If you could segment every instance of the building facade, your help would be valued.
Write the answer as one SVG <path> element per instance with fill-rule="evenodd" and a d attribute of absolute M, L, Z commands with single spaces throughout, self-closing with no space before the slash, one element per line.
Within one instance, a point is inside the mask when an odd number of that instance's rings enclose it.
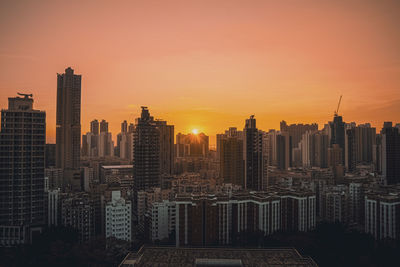
<path fill-rule="evenodd" d="M 57 74 L 57 101 L 56 124 L 56 167 L 64 170 L 64 174 L 67 179 L 65 186 L 69 187 L 73 190 L 80 190 L 80 181 L 78 173 L 79 174 L 80 161 L 81 129 L 81 75 L 75 75 L 73 69 L 68 67 L 63 74 Z"/>
<path fill-rule="evenodd" d="M 9 98 L 8 109 L 1 110 L 0 155 L 0 223 L 1 241 L 2 245 L 15 245 L 26 242 L 30 242 L 33 231 L 39 231 L 45 223 L 45 151 L 46 129 L 46 112 L 33 109 L 33 100 L 31 95 L 24 95 L 24 97 Z"/>

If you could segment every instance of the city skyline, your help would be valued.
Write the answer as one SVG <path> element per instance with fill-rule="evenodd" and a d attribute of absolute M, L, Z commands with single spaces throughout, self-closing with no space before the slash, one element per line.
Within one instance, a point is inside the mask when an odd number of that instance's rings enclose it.
<path fill-rule="evenodd" d="M 123 119 L 132 122 L 139 115 L 140 105 L 148 106 L 156 117 L 167 121 L 176 126 L 175 132 L 189 133 L 195 128 L 210 135 L 210 144 L 215 145 L 215 135 L 232 125 L 242 128 L 244 119 L 253 113 L 257 116 L 259 129 L 278 129 L 281 119 L 291 123 L 317 123 L 321 126 L 331 120 L 339 95 L 344 94 L 340 112 L 346 122 L 369 123 L 380 129 L 385 121 L 398 121 L 396 114 L 400 114 L 400 93 L 399 88 L 400 57 L 396 48 L 400 46 L 400 34 L 397 27 L 397 16 L 400 4 L 394 0 L 379 4 L 374 1 L 351 1 L 346 4 L 312 2 L 305 4 L 252 1 L 252 5 L 229 1 L 212 2 L 208 1 L 196 2 L 145 3 L 112 5 L 99 1 L 95 8 L 90 3 L 78 4 L 73 1 L 60 12 L 60 3 L 42 1 L 38 3 L 22 2 L 0 5 L 0 32 L 3 40 L 0 44 L 0 106 L 5 109 L 7 97 L 21 91 L 33 94 L 38 99 L 36 107 L 47 112 L 47 139 L 49 143 L 55 143 L 56 84 L 55 73 L 62 73 L 69 65 L 82 76 L 82 133 L 89 131 L 89 122 L 95 118 L 108 120 L 114 140 Z M 74 20 L 67 18 L 74 9 Z M 71 34 L 81 41 L 74 43 Z"/>

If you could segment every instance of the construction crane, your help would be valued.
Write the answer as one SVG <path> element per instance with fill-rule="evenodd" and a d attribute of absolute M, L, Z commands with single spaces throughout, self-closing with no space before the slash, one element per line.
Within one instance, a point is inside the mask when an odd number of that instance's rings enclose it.
<path fill-rule="evenodd" d="M 342 96 L 341 94 L 340 97 L 337 108 L 334 112 L 334 116 L 338 116 L 338 113 L 341 102 Z"/>

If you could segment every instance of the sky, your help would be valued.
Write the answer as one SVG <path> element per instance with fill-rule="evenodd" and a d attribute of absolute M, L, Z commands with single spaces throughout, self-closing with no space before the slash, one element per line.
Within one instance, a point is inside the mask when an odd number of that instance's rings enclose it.
<path fill-rule="evenodd" d="M 55 139 L 56 75 L 70 66 L 82 77 L 82 110 L 81 115 L 82 133 L 89 131 L 89 122 L 94 119 L 109 121 L 109 129 L 115 136 L 120 130 L 120 123 L 124 120 L 131 122 L 140 115 L 140 106 L 149 106 L 150 114 L 175 126 L 175 133 L 186 133 L 196 129 L 211 136 L 210 144 L 215 144 L 215 135 L 230 127 L 243 128 L 245 119 L 254 113 L 258 129 L 279 129 L 279 122 L 284 119 L 289 123 L 318 123 L 321 129 L 332 118 L 340 95 L 343 95 L 340 112 L 346 122 L 370 123 L 380 129 L 384 121 L 400 122 L 400 0 L 301 1 L 234 0 L 138 1 L 60 1 L 56 0 L 40 1 L 0 0 L 0 108 L 7 108 L 7 99 L 19 92 L 33 93 L 36 109 L 45 110 L 47 115 L 47 141 L 53 143 Z"/>

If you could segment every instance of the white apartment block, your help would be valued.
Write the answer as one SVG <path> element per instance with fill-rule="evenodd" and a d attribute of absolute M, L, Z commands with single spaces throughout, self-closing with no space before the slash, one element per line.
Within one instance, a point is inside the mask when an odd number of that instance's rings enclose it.
<path fill-rule="evenodd" d="M 371 234 L 377 239 L 383 239 L 387 238 L 391 239 L 395 239 L 400 237 L 400 193 L 388 193 L 386 194 L 368 194 L 365 198 L 365 232 Z"/>
<path fill-rule="evenodd" d="M 126 200 L 121 197 L 121 191 L 112 191 L 112 200 L 106 204 L 106 237 L 114 237 L 121 240 L 132 241 L 132 233 L 131 224 L 132 226 L 131 202 Z"/>
<path fill-rule="evenodd" d="M 175 202 L 171 202 L 167 200 L 160 202 L 156 202 L 152 204 L 151 211 L 151 241 L 161 240 L 169 237 L 169 234 L 175 229 L 176 217 L 176 206 Z"/>

